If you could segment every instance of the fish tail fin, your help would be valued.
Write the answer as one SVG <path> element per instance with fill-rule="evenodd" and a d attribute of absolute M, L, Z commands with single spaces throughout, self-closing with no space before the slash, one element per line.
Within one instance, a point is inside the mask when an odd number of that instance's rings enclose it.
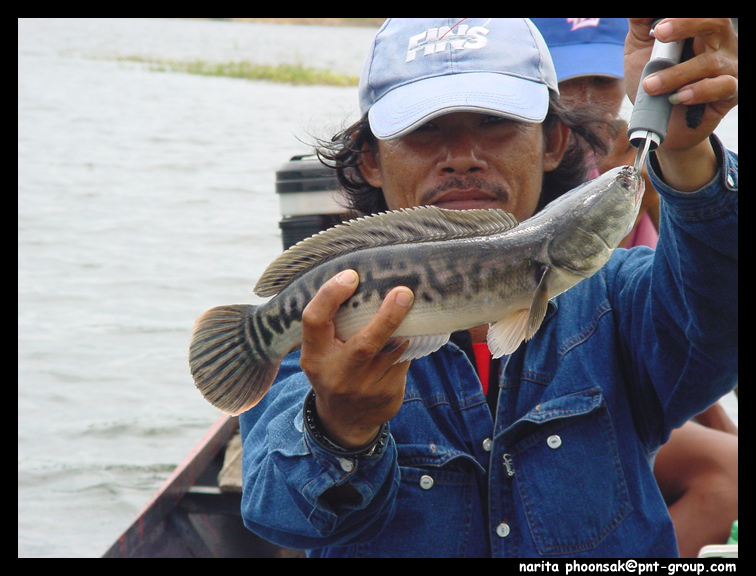
<path fill-rule="evenodd" d="M 196 385 L 204 397 L 219 410 L 232 415 L 238 415 L 256 405 L 268 391 L 278 371 L 281 359 L 266 357 L 264 342 L 254 334 L 251 319 L 255 314 L 258 307 L 249 305 L 232 305 L 216 307 L 204 313 L 195 323 L 191 339 L 189 357 L 190 369 Z"/>

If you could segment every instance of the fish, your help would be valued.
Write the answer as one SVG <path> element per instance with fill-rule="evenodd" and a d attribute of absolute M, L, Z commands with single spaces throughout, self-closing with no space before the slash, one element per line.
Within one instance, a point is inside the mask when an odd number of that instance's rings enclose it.
<path fill-rule="evenodd" d="M 542 324 L 550 300 L 598 272 L 634 225 L 643 193 L 643 179 L 632 166 L 617 167 L 563 194 L 523 223 L 502 209 L 447 210 L 432 205 L 390 211 L 351 220 L 314 235 L 292 246 L 269 265 L 253 289 L 259 297 L 273 297 L 259 305 L 240 304 L 214 307 L 196 319 L 191 338 L 188 363 L 196 386 L 207 401 L 226 414 L 238 415 L 255 406 L 272 386 L 283 358 L 302 345 L 302 312 L 324 282 L 345 269 L 354 269 L 360 278 L 355 293 L 341 305 L 333 319 L 336 336 L 344 342 L 361 330 L 376 313 L 386 294 L 396 286 L 408 286 L 415 295 L 412 307 L 387 344 L 387 351 L 410 341 L 399 362 L 416 359 L 436 351 L 447 342 L 452 332 L 489 324 L 487 339 L 493 358 L 513 353 L 522 342 L 530 340 Z"/>

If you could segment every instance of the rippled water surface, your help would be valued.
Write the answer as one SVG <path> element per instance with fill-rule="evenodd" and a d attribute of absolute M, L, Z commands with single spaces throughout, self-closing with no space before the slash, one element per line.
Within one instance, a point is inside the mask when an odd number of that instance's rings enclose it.
<path fill-rule="evenodd" d="M 194 390 L 186 361 L 189 333 L 194 319 L 211 305 L 256 301 L 251 291 L 257 277 L 281 248 L 275 170 L 293 155 L 307 152 L 314 136 L 326 136 L 356 117 L 356 88 L 306 87 L 149 71 L 145 66 L 120 62 L 115 57 L 293 62 L 357 75 L 373 30 L 282 26 L 161 19 L 20 19 L 18 26 L 18 388 L 19 556 L 100 556 L 219 415 Z"/>

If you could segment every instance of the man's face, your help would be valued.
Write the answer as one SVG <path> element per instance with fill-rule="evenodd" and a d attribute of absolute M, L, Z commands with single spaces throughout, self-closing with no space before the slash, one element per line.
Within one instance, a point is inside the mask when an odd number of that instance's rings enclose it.
<path fill-rule="evenodd" d="M 588 105 L 599 105 L 604 106 L 616 114 L 619 112 L 626 93 L 624 80 L 610 77 L 594 75 L 579 77 L 559 82 L 560 99 L 569 107 L 576 107 Z"/>
<path fill-rule="evenodd" d="M 543 172 L 555 169 L 561 160 L 566 142 L 566 130 L 558 129 L 559 134 L 545 139 L 541 125 L 526 124 L 490 115 L 466 112 L 456 112 L 437 117 L 401 138 L 378 142 L 377 150 L 369 150 L 363 156 L 362 172 L 371 185 L 382 188 L 389 208 L 396 209 L 430 204 L 451 209 L 500 208 L 512 213 L 521 221 L 531 216 L 534 212 L 540 195 Z"/>

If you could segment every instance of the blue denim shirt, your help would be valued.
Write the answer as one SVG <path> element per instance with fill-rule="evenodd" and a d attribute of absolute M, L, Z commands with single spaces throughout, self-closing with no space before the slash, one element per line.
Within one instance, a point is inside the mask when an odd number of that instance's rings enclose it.
<path fill-rule="evenodd" d="M 656 251 L 644 248 L 617 251 L 597 274 L 553 300 L 538 334 L 502 363 L 497 411 L 493 418 L 474 368 L 465 353 L 453 343 L 410 364 L 403 407 L 389 423 L 390 437 L 383 455 L 342 459 L 316 445 L 303 429 L 303 400 L 310 386 L 300 369 L 298 352 L 287 356 L 272 390 L 258 406 L 239 417 L 244 444 L 242 513 L 247 527 L 268 540 L 321 557 L 669 557 L 678 554 L 673 528 L 652 472 L 654 455 L 672 431 L 733 388 L 737 377 L 737 155 L 724 152 L 716 142 L 722 171 L 710 185 L 690 195 L 672 191 L 651 174 L 663 198 L 660 239 Z M 329 489 L 347 483 L 353 487 L 351 498 L 339 502 L 323 494 Z"/>

